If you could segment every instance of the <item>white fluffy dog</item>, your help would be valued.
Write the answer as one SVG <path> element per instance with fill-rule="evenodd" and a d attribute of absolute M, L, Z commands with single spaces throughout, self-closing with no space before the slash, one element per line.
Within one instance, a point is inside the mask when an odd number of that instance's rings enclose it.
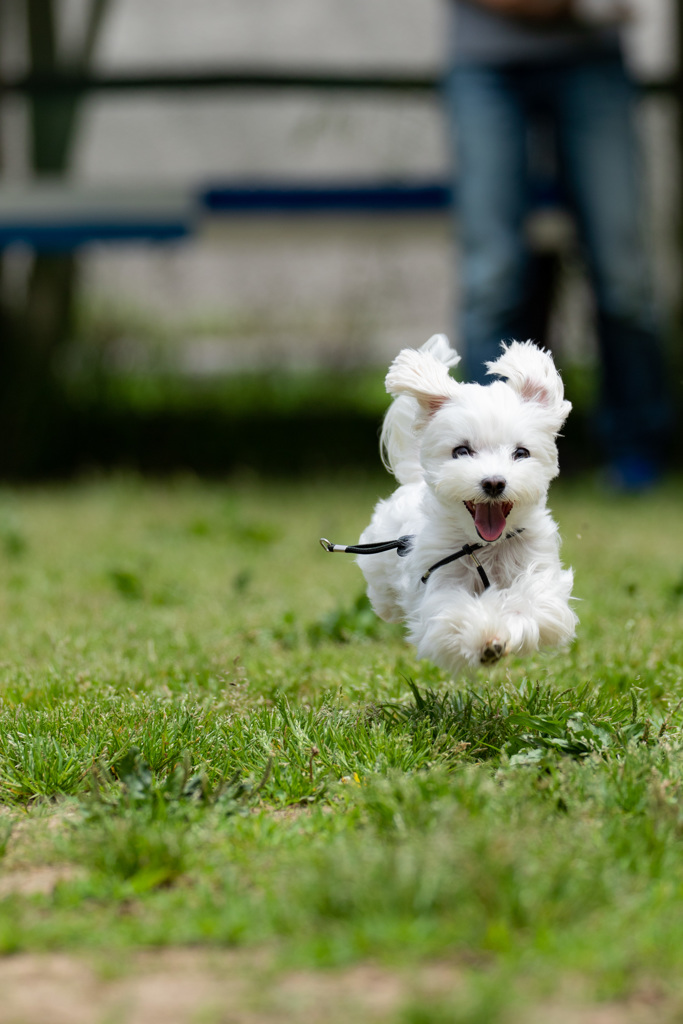
<path fill-rule="evenodd" d="M 383 425 L 382 446 L 386 464 L 401 484 L 391 497 L 377 504 L 371 522 L 360 538 L 361 547 L 400 538 L 392 549 L 358 557 L 374 610 L 385 620 L 406 623 L 418 653 L 454 675 L 468 666 L 494 663 L 507 653 L 526 654 L 542 647 L 567 644 L 574 635 L 577 618 L 569 606 L 573 574 L 560 566 L 558 530 L 545 505 L 549 483 L 558 473 L 556 437 L 571 408 L 550 355 L 530 343 L 511 342 L 487 371 L 499 378 L 487 386 L 457 383 L 447 370 L 460 360 L 444 335 L 435 335 L 420 349 L 403 349 L 389 369 L 385 385 L 394 398 Z M 327 542 L 328 550 L 340 550 Z"/>

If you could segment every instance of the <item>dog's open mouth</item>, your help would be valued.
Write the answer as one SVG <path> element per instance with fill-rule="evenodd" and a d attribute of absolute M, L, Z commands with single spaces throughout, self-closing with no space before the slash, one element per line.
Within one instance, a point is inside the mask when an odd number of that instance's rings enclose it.
<path fill-rule="evenodd" d="M 488 542 L 492 542 L 498 539 L 504 532 L 507 518 L 513 507 L 513 502 L 480 502 L 476 503 L 469 501 L 463 502 L 474 519 L 476 530 L 481 539 Z"/>

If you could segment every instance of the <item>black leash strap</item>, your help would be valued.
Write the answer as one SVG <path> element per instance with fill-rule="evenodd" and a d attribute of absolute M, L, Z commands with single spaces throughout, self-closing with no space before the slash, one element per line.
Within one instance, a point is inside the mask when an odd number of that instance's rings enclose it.
<path fill-rule="evenodd" d="M 325 538 L 320 538 L 321 546 L 330 553 L 337 552 L 365 555 L 381 553 L 395 549 L 399 557 L 404 557 L 413 547 L 414 535 L 405 535 L 395 540 L 370 544 L 348 545 L 338 545 L 333 543 Z M 421 583 L 426 583 L 433 571 L 449 563 L 466 555 L 471 556 L 474 562 L 485 589 L 490 588 L 490 583 L 484 569 L 473 553 L 484 545 L 472 545 L 466 544 L 457 552 L 448 556 L 431 566 L 421 578 Z"/>
<path fill-rule="evenodd" d="M 347 545 L 340 545 L 334 544 L 325 538 L 320 538 L 320 544 L 326 551 L 359 554 L 376 554 L 395 549 L 399 557 L 405 557 L 413 547 L 414 535 L 405 535 L 395 540 L 369 544 Z"/>
<path fill-rule="evenodd" d="M 326 551 L 359 554 L 376 554 L 396 549 L 398 556 L 403 558 L 412 548 L 414 540 L 414 535 L 405 535 L 395 540 L 370 544 L 348 545 L 337 545 L 324 538 L 320 538 L 320 544 Z M 465 544 L 462 548 L 429 567 L 421 578 L 421 582 L 426 584 L 432 573 L 436 570 L 464 556 L 470 556 L 475 564 L 477 572 L 483 584 L 485 590 L 490 588 L 490 582 L 484 569 L 474 553 L 483 548 L 483 544 Z M 506 540 L 523 533 L 523 527 L 506 534 Z"/>
<path fill-rule="evenodd" d="M 484 546 L 480 544 L 473 545 L 465 544 L 460 550 L 444 558 L 430 567 L 421 578 L 421 583 L 426 583 L 431 575 L 435 570 L 464 556 L 469 555 L 475 564 L 478 573 L 486 590 L 490 587 L 490 582 L 483 567 L 473 552 L 481 549 Z"/>

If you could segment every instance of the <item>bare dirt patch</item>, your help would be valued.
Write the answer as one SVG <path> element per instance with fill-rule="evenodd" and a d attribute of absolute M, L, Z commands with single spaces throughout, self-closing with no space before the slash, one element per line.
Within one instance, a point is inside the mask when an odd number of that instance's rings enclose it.
<path fill-rule="evenodd" d="M 128 954 L 122 962 L 98 962 L 63 954 L 11 956 L 0 961 L 0 1024 L 184 1024 L 348 1024 L 384 1024 L 401 1019 L 404 1006 L 456 1005 L 467 984 L 467 969 L 447 961 L 395 970 L 367 963 L 339 970 L 302 970 L 279 972 L 273 969 L 271 956 L 266 953 L 177 949 Z M 506 1024 L 652 1024 L 679 1021 L 681 1005 L 643 997 L 621 1004 L 571 1006 L 551 1001 L 510 1014 Z"/>
<path fill-rule="evenodd" d="M 0 899 L 13 895 L 31 896 L 36 895 L 50 895 L 60 882 L 73 880 L 81 874 L 76 868 L 67 865 L 53 866 L 36 866 L 19 869 L 0 875 Z"/>
<path fill-rule="evenodd" d="M 174 950 L 144 953 L 120 966 L 121 973 L 111 978 L 111 969 L 68 955 L 19 955 L 0 960 L 0 1024 L 91 1024 L 114 1021 L 126 1024 L 215 1024 L 335 1024 L 350 1021 L 385 1022 L 416 992 L 444 997 L 459 983 L 459 972 L 450 965 L 401 972 L 366 964 L 338 971 L 305 970 L 277 973 L 264 964 L 264 958 L 242 952 Z"/>

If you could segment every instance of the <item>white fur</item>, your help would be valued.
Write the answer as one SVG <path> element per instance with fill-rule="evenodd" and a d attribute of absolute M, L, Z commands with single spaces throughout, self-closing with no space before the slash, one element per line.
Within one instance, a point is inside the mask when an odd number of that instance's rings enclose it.
<path fill-rule="evenodd" d="M 378 503 L 360 542 L 371 543 L 414 534 L 414 546 L 404 558 L 393 552 L 358 557 L 375 613 L 389 621 L 405 622 L 418 654 L 454 674 L 469 666 L 492 663 L 507 653 L 526 654 L 539 648 L 566 644 L 573 638 L 577 619 L 569 604 L 573 579 L 572 572 L 560 566 L 558 530 L 546 507 L 547 489 L 558 471 L 556 436 L 571 408 L 550 355 L 529 342 L 504 345 L 499 359 L 488 365 L 488 373 L 501 378 L 486 386 L 456 383 L 447 370 L 459 360 L 443 335 L 434 336 L 419 350 L 405 349 L 395 358 L 386 378 L 387 390 L 395 396 L 382 428 L 382 458 L 401 484 L 391 497 Z M 472 559 L 468 555 L 434 571 L 425 585 L 420 579 L 428 568 L 466 544 L 483 544 L 477 555 L 492 585 L 485 591 Z M 484 539 L 474 523 L 475 514 L 493 518 L 496 524 L 481 526 L 490 539 Z M 493 538 L 506 513 L 505 526 L 500 536 Z"/>

